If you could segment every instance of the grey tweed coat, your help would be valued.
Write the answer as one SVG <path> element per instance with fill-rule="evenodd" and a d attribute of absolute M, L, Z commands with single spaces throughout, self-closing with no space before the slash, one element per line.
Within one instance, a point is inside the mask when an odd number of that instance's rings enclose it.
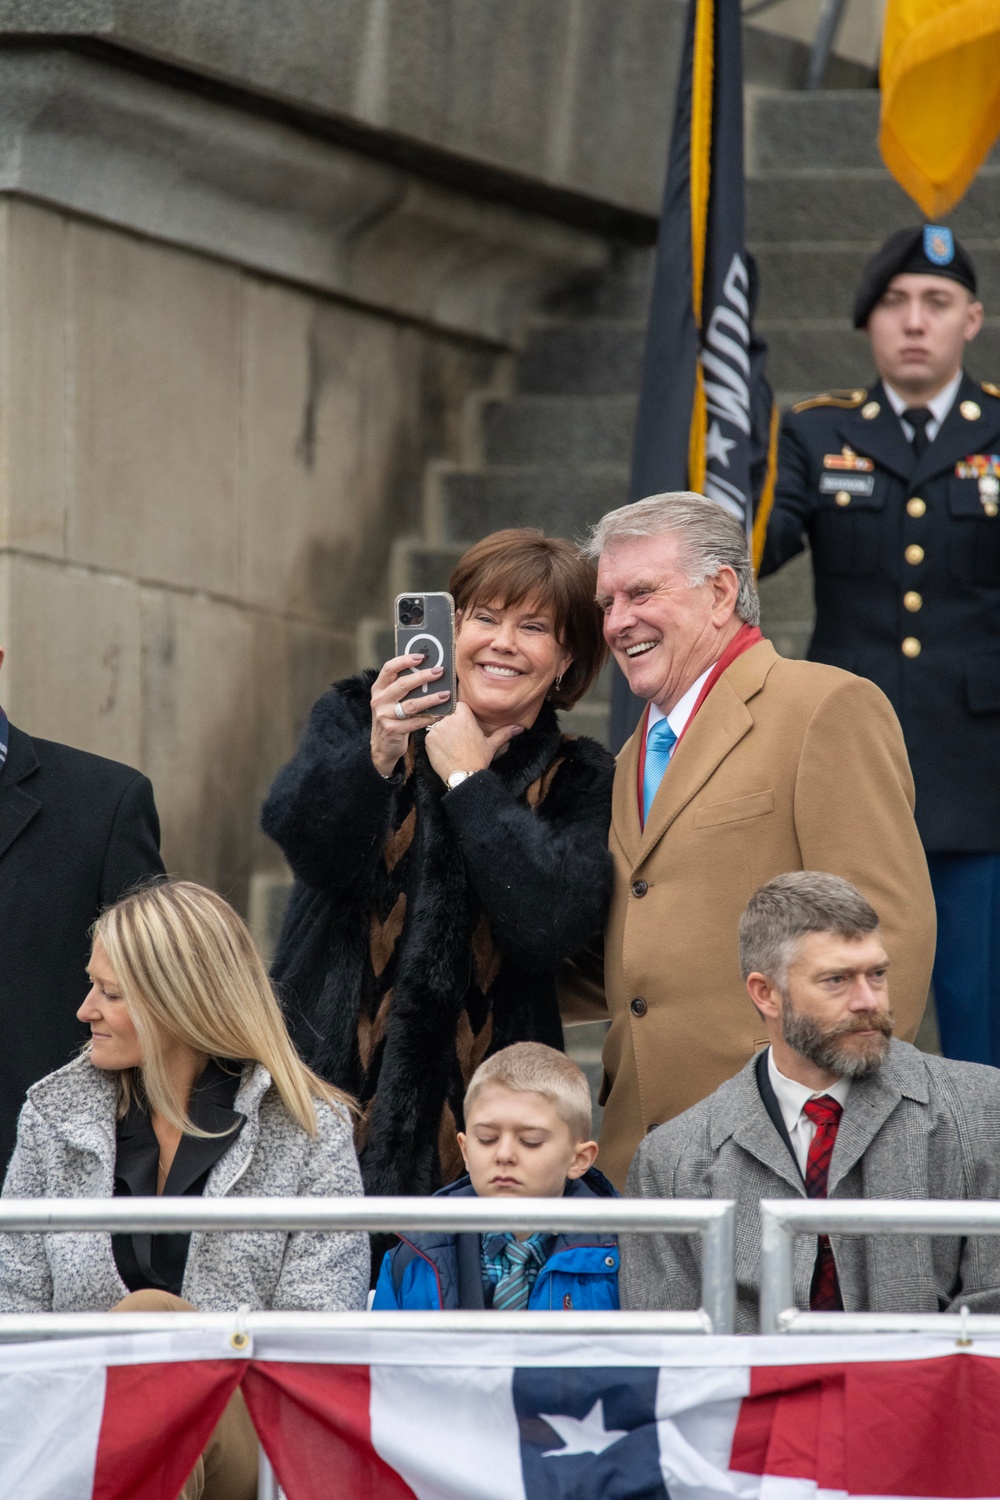
<path fill-rule="evenodd" d="M 366 1234 L 249 1232 L 192 1234 L 181 1294 L 201 1311 L 228 1311 L 246 1305 L 252 1310 L 359 1310 L 365 1308 L 369 1277 L 369 1248 Z M 113 1193 L 115 1153 L 115 1079 L 82 1056 L 31 1087 L 19 1120 L 18 1139 L 3 1189 L 4 1198 L 110 1198 Z M 317 1100 L 318 1136 L 312 1139 L 288 1114 L 264 1067 L 247 1066 L 233 1106 L 247 1117 L 242 1130 L 208 1175 L 204 1197 L 357 1196 L 362 1191 L 350 1124 L 341 1112 Z M 0 1312 L 106 1311 L 128 1293 L 114 1261 L 110 1233 L 0 1235 Z"/>
<path fill-rule="evenodd" d="M 876 1073 L 852 1084 L 829 1168 L 830 1198 L 939 1199 L 994 1199 L 1000 1196 L 1000 1070 L 926 1055 L 905 1042 L 893 1041 L 888 1059 Z M 629 1172 L 626 1196 L 733 1199 L 737 1202 L 736 1259 L 737 1333 L 757 1331 L 760 1249 L 760 1199 L 806 1196 L 802 1176 L 760 1099 L 754 1060 L 702 1102 L 651 1132 L 640 1145 Z M 992 1238 L 877 1236 L 830 1236 L 846 1311 L 931 1312 L 954 1310 L 964 1302 L 975 1312 L 1000 1312 L 1000 1240 Z M 697 1236 L 622 1236 L 621 1303 L 629 1309 L 692 1309 L 700 1303 L 700 1243 Z M 797 1306 L 807 1308 L 816 1251 L 815 1237 L 796 1237 L 793 1276 Z"/>

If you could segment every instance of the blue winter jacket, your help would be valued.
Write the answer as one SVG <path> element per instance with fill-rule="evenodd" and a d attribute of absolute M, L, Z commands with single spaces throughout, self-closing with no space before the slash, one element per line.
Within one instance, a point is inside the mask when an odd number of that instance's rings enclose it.
<path fill-rule="evenodd" d="M 399 1310 L 482 1309 L 486 1306 L 482 1273 L 480 1234 L 426 1233 L 405 1237 L 383 1260 L 372 1310 Z M 619 1252 L 614 1234 L 557 1235 L 552 1252 L 539 1271 L 528 1305 L 530 1310 L 614 1310 L 619 1308 L 618 1282 Z M 615 1189 L 599 1170 L 591 1168 L 582 1178 L 567 1182 L 566 1197 L 619 1197 Z M 476 1196 L 467 1175 L 434 1196 Z"/>

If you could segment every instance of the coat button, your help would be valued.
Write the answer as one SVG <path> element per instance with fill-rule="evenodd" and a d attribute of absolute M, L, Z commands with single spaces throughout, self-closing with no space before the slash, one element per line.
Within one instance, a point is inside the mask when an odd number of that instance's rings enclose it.
<path fill-rule="evenodd" d="M 847 507 L 851 502 L 851 496 L 849 492 L 845 491 L 840 491 L 835 494 L 835 503 L 841 507 Z"/>
<path fill-rule="evenodd" d="M 921 643 L 917 638 L 911 636 L 903 639 L 901 648 L 904 655 L 908 658 L 913 659 L 919 656 L 922 648 Z"/>
<path fill-rule="evenodd" d="M 919 518 L 925 515 L 927 508 L 926 502 L 921 497 L 912 497 L 907 501 L 906 508 L 907 514 L 914 518 Z"/>
<path fill-rule="evenodd" d="M 647 1012 L 647 1003 L 643 997 L 636 997 L 631 1001 L 630 1008 L 634 1016 L 641 1017 Z"/>
<path fill-rule="evenodd" d="M 916 591 L 907 591 L 903 597 L 903 604 L 907 611 L 915 613 L 921 609 L 923 604 L 923 600 L 921 594 Z"/>
<path fill-rule="evenodd" d="M 1000 506 L 994 501 L 983 501 L 983 507 L 986 515 L 992 518 L 997 516 Z"/>
<path fill-rule="evenodd" d="M 910 544 L 905 549 L 904 555 L 906 562 L 912 566 L 916 566 L 923 562 L 925 555 L 924 549 L 919 544 Z"/>
<path fill-rule="evenodd" d="M 631 890 L 634 897 L 639 898 L 643 897 L 648 892 L 648 885 L 646 881 L 641 879 L 637 879 L 632 883 Z"/>
<path fill-rule="evenodd" d="M 615 1261 L 614 1257 L 609 1255 L 605 1257 L 604 1262 L 607 1267 L 612 1268 L 615 1266 Z"/>

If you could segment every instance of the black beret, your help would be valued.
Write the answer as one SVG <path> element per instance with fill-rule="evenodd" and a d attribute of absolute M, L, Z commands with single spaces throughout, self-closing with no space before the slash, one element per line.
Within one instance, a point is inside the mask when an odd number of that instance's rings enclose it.
<path fill-rule="evenodd" d="M 894 276 L 905 273 L 936 275 L 955 281 L 975 295 L 977 287 L 975 268 L 969 255 L 948 229 L 942 226 L 922 225 L 911 228 L 898 230 L 889 237 L 866 265 L 856 297 L 854 308 L 854 327 L 860 329 L 865 327 L 873 309 Z"/>

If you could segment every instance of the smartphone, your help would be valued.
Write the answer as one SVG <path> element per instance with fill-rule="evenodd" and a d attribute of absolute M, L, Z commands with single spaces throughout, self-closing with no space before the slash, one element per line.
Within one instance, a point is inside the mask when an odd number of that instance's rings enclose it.
<path fill-rule="evenodd" d="M 448 592 L 412 593 L 398 595 L 395 601 L 395 655 L 423 652 L 424 659 L 418 671 L 440 666 L 444 669 L 441 677 L 408 693 L 403 701 L 419 700 L 427 694 L 448 690 L 452 696 L 443 702 L 430 705 L 425 711 L 436 716 L 444 716 L 453 712 L 456 704 L 455 641 L 455 608 L 452 596 Z"/>

